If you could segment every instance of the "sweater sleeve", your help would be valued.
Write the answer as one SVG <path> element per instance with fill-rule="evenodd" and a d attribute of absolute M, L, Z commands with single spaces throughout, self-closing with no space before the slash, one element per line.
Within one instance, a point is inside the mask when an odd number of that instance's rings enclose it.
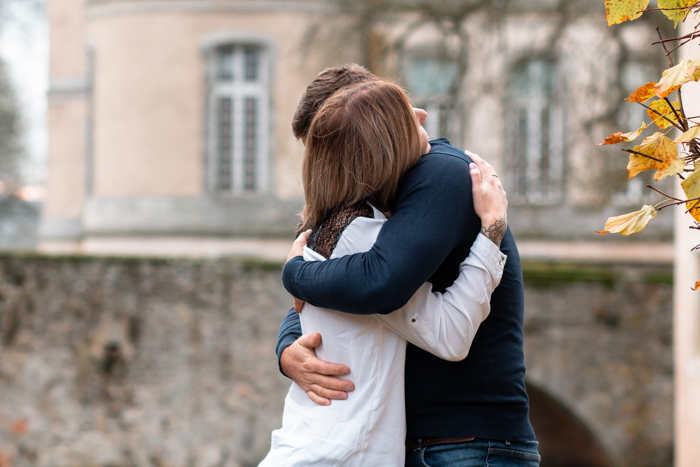
<path fill-rule="evenodd" d="M 479 326 L 489 316 L 491 295 L 500 282 L 506 261 L 506 257 L 497 246 L 480 233 L 468 257 L 461 263 L 459 276 L 451 286 L 443 293 L 433 292 L 430 283 L 424 284 L 405 306 L 387 315 L 375 314 L 373 317 L 402 337 L 418 347 L 446 360 L 459 361 L 466 358 Z"/>
<path fill-rule="evenodd" d="M 281 325 L 278 335 L 276 350 L 280 372 L 284 375 L 280 363 L 281 355 L 283 350 L 290 345 L 297 339 L 302 336 L 301 324 L 299 314 L 295 312 L 294 308 L 291 308 L 287 313 Z"/>
<path fill-rule="evenodd" d="M 306 262 L 296 257 L 285 265 L 283 272 L 283 284 L 292 295 L 317 306 L 355 314 L 389 313 L 404 306 L 418 289 L 429 279 L 453 249 L 460 243 L 467 224 L 480 225 L 480 221 L 474 212 L 468 163 L 451 155 L 431 154 L 424 157 L 407 173 L 402 181 L 393 214 L 383 227 L 373 247 L 367 252 L 322 262 Z"/>

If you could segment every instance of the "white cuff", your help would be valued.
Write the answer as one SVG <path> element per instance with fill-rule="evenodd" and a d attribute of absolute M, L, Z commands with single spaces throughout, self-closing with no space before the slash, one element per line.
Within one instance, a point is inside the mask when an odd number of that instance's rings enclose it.
<path fill-rule="evenodd" d="M 481 260 L 491 276 L 493 277 L 496 283 L 500 282 L 507 259 L 507 255 L 503 254 L 497 245 L 480 232 L 471 248 L 471 253 Z"/>

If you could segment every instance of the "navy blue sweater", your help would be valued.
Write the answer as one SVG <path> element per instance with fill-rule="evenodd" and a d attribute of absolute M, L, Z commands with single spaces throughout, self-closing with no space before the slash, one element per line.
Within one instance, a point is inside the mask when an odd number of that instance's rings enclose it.
<path fill-rule="evenodd" d="M 424 282 L 431 281 L 434 290 L 442 292 L 457 279 L 460 264 L 467 256 L 480 228 L 480 221 L 474 212 L 467 156 L 444 139 L 431 141 L 432 150 L 406 173 L 400 184 L 394 213 L 382 229 L 371 251 L 324 262 L 306 262 L 299 258 L 288 261 L 283 272 L 283 283 L 291 294 L 314 305 L 355 314 L 388 313 L 403 306 Z M 528 417 L 528 399 L 524 384 L 523 327 L 524 299 L 520 259 L 512 234 L 508 229 L 500 248 L 508 257 L 501 282 L 492 295 L 490 316 L 480 325 L 467 359 L 459 362 L 448 362 L 409 344 L 406 357 L 405 388 L 408 438 L 433 438 L 476 437 L 485 439 L 522 441 L 535 439 Z M 281 326 L 277 349 L 278 359 L 282 350 L 302 334 L 298 315 L 290 310 Z"/>

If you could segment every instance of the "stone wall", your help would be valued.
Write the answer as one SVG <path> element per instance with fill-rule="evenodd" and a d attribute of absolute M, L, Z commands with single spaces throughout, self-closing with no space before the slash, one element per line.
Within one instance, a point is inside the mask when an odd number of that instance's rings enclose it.
<path fill-rule="evenodd" d="M 269 448 L 270 431 L 279 425 L 284 393 L 290 384 L 277 370 L 274 349 L 278 326 L 290 303 L 279 278 L 279 265 L 222 261 L 82 258 L 0 255 L 0 466 L 254 466 Z M 588 429 L 614 465 L 669 466 L 672 448 L 672 388 L 670 290 L 667 271 L 647 271 L 641 268 L 586 268 L 579 265 L 553 268 L 549 265 L 528 265 L 525 271 L 527 288 L 526 353 L 529 382 Z M 546 466 L 565 465 L 556 460 L 573 448 L 556 433 L 565 429 L 560 423 L 548 430 L 548 410 L 535 410 Z"/>
<path fill-rule="evenodd" d="M 568 265 L 563 267 L 528 264 L 524 270 L 526 285 L 525 352 L 528 384 L 545 391 L 565 407 L 592 432 L 613 465 L 641 467 L 667 467 L 673 465 L 673 403 L 672 292 L 670 268 Z M 533 423 L 540 438 L 545 437 L 547 420 L 539 420 L 533 415 Z M 553 433 L 561 438 L 566 427 L 556 426 Z M 548 437 L 547 442 L 568 443 L 566 439 L 555 441 Z M 561 463 L 562 466 L 572 467 L 577 464 Z M 579 464 L 588 467 L 600 464 Z"/>
<path fill-rule="evenodd" d="M 289 383 L 278 372 L 273 350 L 279 324 L 290 302 L 282 287 L 278 271 L 224 262 L 109 261 L 94 259 L 56 259 L 37 257 L 4 257 L 0 259 L 0 312 L 2 323 L 0 357 L 0 465 L 79 466 L 255 466 L 269 447 L 270 431 L 279 425 L 283 396 Z"/>

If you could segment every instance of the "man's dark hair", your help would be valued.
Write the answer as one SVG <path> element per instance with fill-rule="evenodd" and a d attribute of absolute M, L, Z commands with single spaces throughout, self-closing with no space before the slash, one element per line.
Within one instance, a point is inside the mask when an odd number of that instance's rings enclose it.
<path fill-rule="evenodd" d="M 329 68 L 319 73 L 307 88 L 298 105 L 292 121 L 292 127 L 294 135 L 297 139 L 306 137 L 313 118 L 318 110 L 329 97 L 339 90 L 349 85 L 366 81 L 373 81 L 379 79 L 362 66 L 355 64 L 347 64 L 342 66 Z"/>

